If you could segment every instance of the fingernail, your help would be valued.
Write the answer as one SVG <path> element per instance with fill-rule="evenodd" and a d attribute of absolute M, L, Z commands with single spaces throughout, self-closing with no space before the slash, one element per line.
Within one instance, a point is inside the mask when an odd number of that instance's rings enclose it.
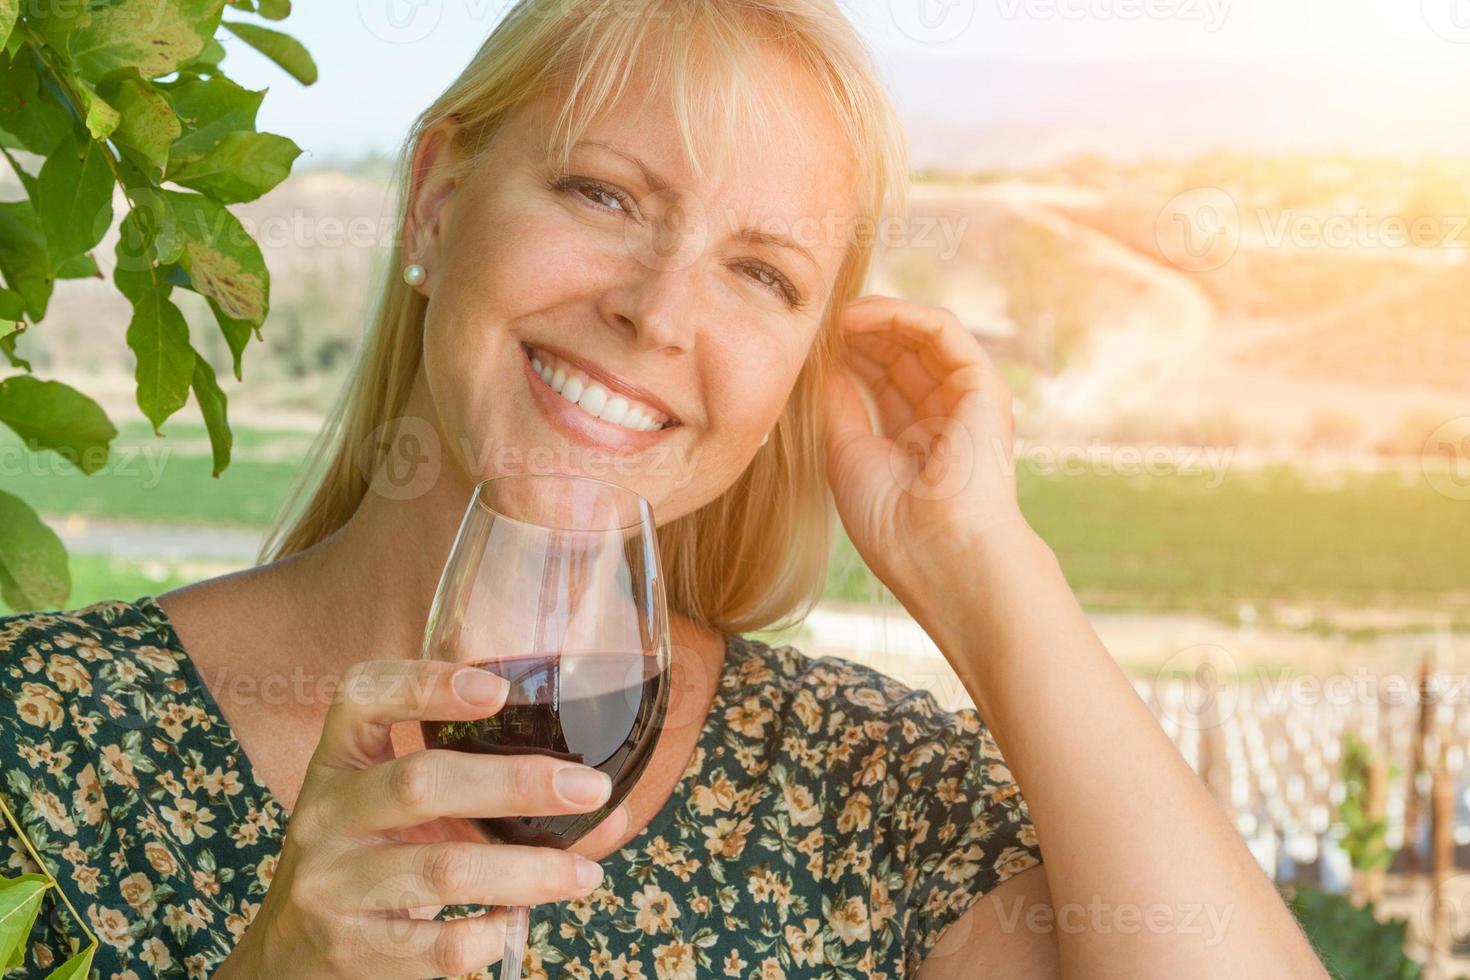
<path fill-rule="evenodd" d="M 594 769 L 578 766 L 569 766 L 560 770 L 555 774 L 554 783 L 556 790 L 565 798 L 574 804 L 593 804 L 598 803 L 610 796 L 611 780 L 606 774 Z"/>
<path fill-rule="evenodd" d="M 453 685 L 456 692 L 463 700 L 473 704 L 493 704 L 499 701 L 507 686 L 505 680 L 485 669 L 472 667 L 459 670 L 453 678 Z"/>
<path fill-rule="evenodd" d="M 579 887 L 588 888 L 594 886 L 600 882 L 603 876 L 603 870 L 599 864 L 581 855 L 573 855 L 576 859 L 576 877 Z"/>

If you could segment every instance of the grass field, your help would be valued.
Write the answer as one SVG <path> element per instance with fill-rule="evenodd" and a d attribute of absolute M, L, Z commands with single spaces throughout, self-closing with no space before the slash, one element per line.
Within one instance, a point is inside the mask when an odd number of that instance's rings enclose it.
<path fill-rule="evenodd" d="M 1095 608 L 1197 610 L 1230 616 L 1242 601 L 1362 608 L 1367 606 L 1448 611 L 1456 623 L 1470 621 L 1470 505 L 1435 493 L 1423 482 L 1387 474 L 1343 476 L 1327 484 L 1289 469 L 1231 470 L 1217 486 L 1198 476 L 1039 476 L 1022 467 L 1017 477 L 1026 516 L 1059 555 L 1072 586 Z M 14 442 L 0 442 L 0 490 L 16 494 L 46 514 L 263 528 L 283 501 L 310 440 L 299 432 L 242 429 L 236 436 L 235 462 L 219 480 L 211 478 L 203 427 L 170 424 L 167 439 L 155 439 L 145 426 L 125 426 L 108 469 L 85 478 L 63 462 L 26 456 Z M 87 555 L 73 557 L 74 602 L 166 590 L 200 570 Z M 831 598 L 858 601 L 874 598 L 877 587 L 845 539 L 836 550 L 827 592 Z"/>

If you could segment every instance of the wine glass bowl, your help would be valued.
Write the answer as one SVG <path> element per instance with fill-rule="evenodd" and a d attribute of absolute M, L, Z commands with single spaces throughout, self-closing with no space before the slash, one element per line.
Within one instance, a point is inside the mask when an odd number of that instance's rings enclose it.
<path fill-rule="evenodd" d="M 488 669 L 511 683 L 504 707 L 486 719 L 422 723 L 426 746 L 493 755 L 540 753 L 599 769 L 612 779 L 612 792 L 602 807 L 583 813 L 543 816 L 488 816 L 468 821 L 488 841 L 568 848 L 620 805 L 646 767 L 667 713 L 670 655 L 669 624 L 651 506 L 638 494 L 606 481 L 559 475 L 517 475 L 492 478 L 476 486 L 443 572 L 426 625 L 423 657 Z M 525 909 L 512 909 L 501 979 L 519 976 L 519 953 L 512 950 L 512 933 L 524 942 Z"/>

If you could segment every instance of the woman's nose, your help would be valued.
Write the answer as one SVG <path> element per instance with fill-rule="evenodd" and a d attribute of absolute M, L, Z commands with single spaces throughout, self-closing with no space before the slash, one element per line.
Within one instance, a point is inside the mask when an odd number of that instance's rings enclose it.
<path fill-rule="evenodd" d="M 626 273 L 624 281 L 603 293 L 599 306 L 604 320 L 614 324 L 641 348 L 652 350 L 670 349 L 692 350 L 696 327 L 701 321 L 697 272 L 693 267 L 666 271 L 651 270 L 635 262 Z"/>

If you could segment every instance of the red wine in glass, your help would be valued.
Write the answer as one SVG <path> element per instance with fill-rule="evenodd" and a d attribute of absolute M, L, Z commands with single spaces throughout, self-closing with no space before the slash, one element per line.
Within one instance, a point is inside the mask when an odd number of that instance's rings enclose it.
<path fill-rule="evenodd" d="M 512 683 L 504 707 L 494 715 L 475 721 L 425 722 L 421 725 L 427 746 L 494 755 L 537 753 L 586 765 L 606 773 L 613 782 L 609 800 L 596 810 L 573 814 L 474 818 L 471 822 L 491 840 L 507 843 L 566 848 L 597 826 L 625 798 L 645 768 L 658 737 L 668 695 L 667 672 L 656 657 L 641 651 L 544 655 L 483 664 Z"/>

